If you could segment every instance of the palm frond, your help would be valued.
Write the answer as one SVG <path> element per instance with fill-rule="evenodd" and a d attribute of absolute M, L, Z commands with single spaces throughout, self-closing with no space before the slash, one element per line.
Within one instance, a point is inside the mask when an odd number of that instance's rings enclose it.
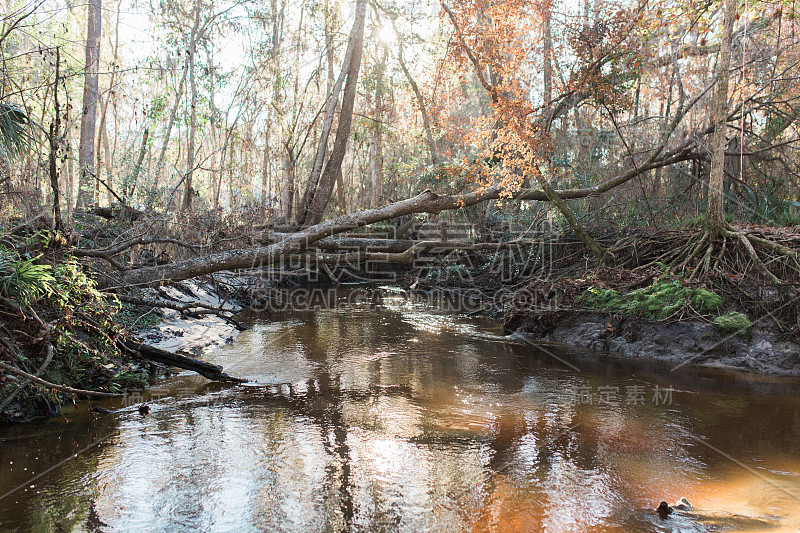
<path fill-rule="evenodd" d="M 19 257 L 17 253 L 4 247 L 0 246 L 0 296 L 14 300 L 22 305 L 26 305 L 44 295 L 54 294 L 56 280 L 52 273 L 52 267 L 35 263 L 38 257 L 26 260 Z"/>
<path fill-rule="evenodd" d="M 36 139 L 32 128 L 32 124 L 25 110 L 6 102 L 0 102 L 0 157 L 7 160 L 25 151 L 29 150 L 34 143 Z"/>

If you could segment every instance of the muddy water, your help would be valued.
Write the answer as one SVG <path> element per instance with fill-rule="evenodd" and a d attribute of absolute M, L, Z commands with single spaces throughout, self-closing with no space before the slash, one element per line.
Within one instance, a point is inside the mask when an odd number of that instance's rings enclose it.
<path fill-rule="evenodd" d="M 0 428 L 0 531 L 435 531 L 799 531 L 800 523 L 800 382 L 664 366 L 503 339 L 497 324 L 437 310 L 388 290 L 364 294 L 365 298 L 339 291 L 316 299 L 317 310 L 267 313 L 248 317 L 254 328 L 211 357 L 232 374 L 253 379 L 247 386 L 222 386 L 188 375 L 173 376 L 152 392 L 150 414 L 140 415 L 135 405 L 101 404 L 120 411 L 94 419 L 83 406 L 47 423 Z M 698 509 L 662 520 L 651 510 L 662 500 L 674 501 L 685 495 Z"/>

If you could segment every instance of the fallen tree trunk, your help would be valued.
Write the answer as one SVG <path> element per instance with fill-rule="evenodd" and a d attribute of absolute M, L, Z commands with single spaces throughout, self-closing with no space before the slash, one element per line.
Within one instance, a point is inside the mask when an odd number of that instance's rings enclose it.
<path fill-rule="evenodd" d="M 98 288 L 108 291 L 126 287 L 138 287 L 163 285 L 221 271 L 259 268 L 279 262 L 283 258 L 306 249 L 324 238 L 378 222 L 412 214 L 423 213 L 437 214 L 447 210 L 457 210 L 487 201 L 501 199 L 502 189 L 496 185 L 482 190 L 458 196 L 441 196 L 427 190 L 415 197 L 377 208 L 341 216 L 315 225 L 293 234 L 288 234 L 281 240 L 269 245 L 247 250 L 236 250 L 197 257 L 170 264 L 144 267 L 122 272 L 117 280 L 103 279 L 98 281 Z M 669 165 L 692 158 L 692 140 L 687 140 L 673 150 L 655 153 L 650 159 L 637 167 L 593 187 L 555 191 L 562 200 L 585 198 L 601 194 L 610 190 L 649 170 Z M 522 190 L 512 195 L 512 199 L 523 200 L 548 201 L 548 196 L 543 190 Z"/>
<path fill-rule="evenodd" d="M 166 365 L 176 367 L 195 372 L 211 380 L 218 381 L 240 383 L 247 381 L 245 380 L 229 376 L 223 370 L 221 366 L 215 365 L 192 358 L 180 355 L 145 344 L 129 340 L 118 341 L 123 348 L 137 352 L 145 359 Z"/>
<path fill-rule="evenodd" d="M 460 208 L 499 197 L 499 187 L 492 187 L 485 190 L 458 197 L 440 196 L 428 190 L 415 197 L 382 207 L 342 216 L 310 227 L 294 234 L 290 234 L 282 240 L 270 245 L 250 250 L 237 250 L 189 259 L 172 264 L 141 268 L 121 273 L 120 287 L 131 286 L 155 286 L 183 280 L 220 271 L 256 268 L 274 263 L 286 256 L 308 248 L 312 244 L 326 237 L 381 221 L 409 214 L 426 212 L 433 213 Z M 100 288 L 110 290 L 109 281 L 99 282 Z"/>
<path fill-rule="evenodd" d="M 149 307 L 171 309 L 177 311 L 182 315 L 197 318 L 209 314 L 217 316 L 233 326 L 240 331 L 244 331 L 250 328 L 248 328 L 226 313 L 233 313 L 234 311 L 220 307 L 209 306 L 198 302 L 177 303 L 161 299 L 134 297 L 122 294 L 115 294 L 116 298 L 122 302 Z"/>
<path fill-rule="evenodd" d="M 403 239 L 348 237 L 328 237 L 313 243 L 313 247 L 322 250 L 366 250 L 376 252 L 403 252 L 415 244 L 415 241 L 408 239 Z M 281 241 L 293 235 L 289 233 L 273 233 L 264 240 L 264 244 L 273 244 Z"/>

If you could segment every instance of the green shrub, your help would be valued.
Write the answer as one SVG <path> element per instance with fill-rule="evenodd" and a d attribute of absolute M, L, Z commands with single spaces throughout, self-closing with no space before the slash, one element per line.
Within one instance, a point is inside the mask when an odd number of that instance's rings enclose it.
<path fill-rule="evenodd" d="M 0 296 L 14 300 L 24 306 L 46 294 L 53 294 L 56 280 L 52 274 L 52 268 L 48 265 L 42 265 L 34 263 L 39 257 L 24 260 L 14 251 L 4 247 L 0 247 Z"/>

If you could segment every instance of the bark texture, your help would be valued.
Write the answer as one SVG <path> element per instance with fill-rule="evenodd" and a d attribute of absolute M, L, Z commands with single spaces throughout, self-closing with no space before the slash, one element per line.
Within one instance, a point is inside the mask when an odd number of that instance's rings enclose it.
<path fill-rule="evenodd" d="M 95 177 L 94 158 L 97 101 L 98 97 L 98 81 L 100 46 L 102 19 L 102 0 L 89 0 L 87 4 L 87 39 L 85 53 L 85 79 L 83 97 L 83 112 L 81 120 L 81 125 L 79 151 L 79 188 L 76 205 L 76 209 L 85 209 L 94 203 L 94 192 L 93 181 Z"/>
<path fill-rule="evenodd" d="M 728 108 L 727 104 L 731 53 L 731 37 L 736 14 L 736 0 L 726 0 L 722 34 L 716 79 L 716 90 L 714 100 L 714 125 L 712 162 L 709 182 L 706 227 L 712 238 L 718 237 L 724 228 L 724 206 L 723 189 L 725 165 L 726 126 L 728 115 Z"/>

